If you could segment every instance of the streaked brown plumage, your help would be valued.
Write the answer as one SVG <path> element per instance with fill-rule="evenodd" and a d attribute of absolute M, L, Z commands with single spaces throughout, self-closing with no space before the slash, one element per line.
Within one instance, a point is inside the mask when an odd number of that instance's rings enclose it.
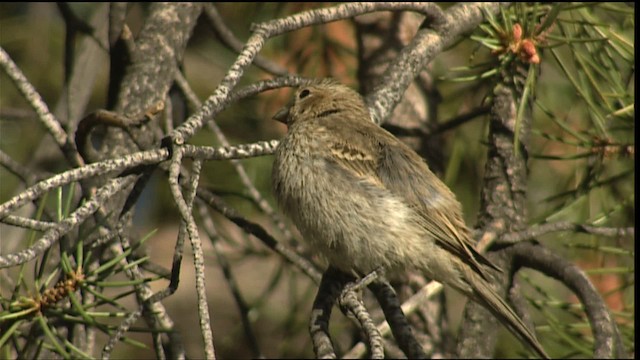
<path fill-rule="evenodd" d="M 486 268 L 499 269 L 475 250 L 468 230 L 462 218 L 460 205 L 449 188 L 434 175 L 421 157 L 387 131 L 373 123 L 362 97 L 355 91 L 332 80 L 318 80 L 297 90 L 292 101 L 273 117 L 288 125 L 288 133 L 276 150 L 272 176 L 273 189 L 282 210 L 290 217 L 313 248 L 325 256 L 331 265 L 343 271 L 364 274 L 381 267 L 391 272 L 412 268 L 422 271 L 427 277 L 453 287 L 487 308 L 522 341 L 532 347 L 540 356 L 548 357 L 534 335 L 506 303 L 491 289 Z"/>

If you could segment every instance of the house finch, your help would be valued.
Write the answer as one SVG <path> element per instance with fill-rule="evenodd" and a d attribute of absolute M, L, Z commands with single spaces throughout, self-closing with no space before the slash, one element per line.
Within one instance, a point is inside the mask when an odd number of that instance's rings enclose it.
<path fill-rule="evenodd" d="M 429 278 L 451 286 L 489 310 L 512 332 L 541 356 L 548 357 L 534 335 L 503 299 L 492 289 L 487 272 L 488 268 L 500 270 L 474 249 L 470 233 L 461 216 L 461 206 L 449 188 L 432 173 L 423 159 L 397 138 L 371 121 L 370 114 L 361 96 L 355 91 L 332 80 L 318 80 L 297 89 L 291 102 L 277 113 L 273 118 L 288 125 L 288 132 L 276 150 L 272 174 L 272 183 L 275 196 L 281 208 L 292 220 L 313 249 L 324 256 L 332 266 L 348 273 L 366 274 L 381 267 L 391 273 L 411 268 L 420 271 Z"/>

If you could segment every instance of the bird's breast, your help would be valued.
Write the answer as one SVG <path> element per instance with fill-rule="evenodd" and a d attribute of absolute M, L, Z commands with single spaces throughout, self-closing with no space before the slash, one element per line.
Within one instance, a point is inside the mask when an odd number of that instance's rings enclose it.
<path fill-rule="evenodd" d="M 313 154 L 310 143 L 299 136 L 291 133 L 282 140 L 276 150 L 275 155 L 272 173 L 272 184 L 275 195 L 278 202 L 284 212 L 291 216 L 293 211 L 310 201 L 311 192 L 316 188 L 314 182 L 318 181 L 318 176 L 317 171 L 322 165 L 322 160 Z M 314 168 L 317 176 L 314 178 Z"/>
<path fill-rule="evenodd" d="M 315 250 L 325 256 L 332 265 L 344 271 L 355 269 L 365 273 L 382 266 L 386 268 L 397 268 L 412 264 L 407 259 L 424 249 L 424 235 L 421 228 L 415 225 L 418 221 L 415 211 L 402 200 L 384 188 L 337 166 L 324 156 L 304 139 L 288 135 L 280 144 L 275 155 L 273 170 L 273 189 L 281 210 L 292 219 L 304 237 Z"/>

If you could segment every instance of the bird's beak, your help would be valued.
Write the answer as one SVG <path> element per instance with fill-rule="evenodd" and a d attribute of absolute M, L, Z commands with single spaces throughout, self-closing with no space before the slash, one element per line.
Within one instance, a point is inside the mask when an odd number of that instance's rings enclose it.
<path fill-rule="evenodd" d="M 288 124 L 288 122 L 289 110 L 290 110 L 289 106 L 285 106 L 276 113 L 272 118 L 273 119 L 280 122 L 284 124 Z"/>

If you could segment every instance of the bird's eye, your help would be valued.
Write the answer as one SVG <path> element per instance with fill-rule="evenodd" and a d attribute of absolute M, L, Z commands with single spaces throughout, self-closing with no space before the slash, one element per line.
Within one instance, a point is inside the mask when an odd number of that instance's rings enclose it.
<path fill-rule="evenodd" d="M 310 91 L 307 89 L 305 89 L 301 91 L 299 95 L 299 99 L 302 99 L 306 97 L 310 94 Z"/>

